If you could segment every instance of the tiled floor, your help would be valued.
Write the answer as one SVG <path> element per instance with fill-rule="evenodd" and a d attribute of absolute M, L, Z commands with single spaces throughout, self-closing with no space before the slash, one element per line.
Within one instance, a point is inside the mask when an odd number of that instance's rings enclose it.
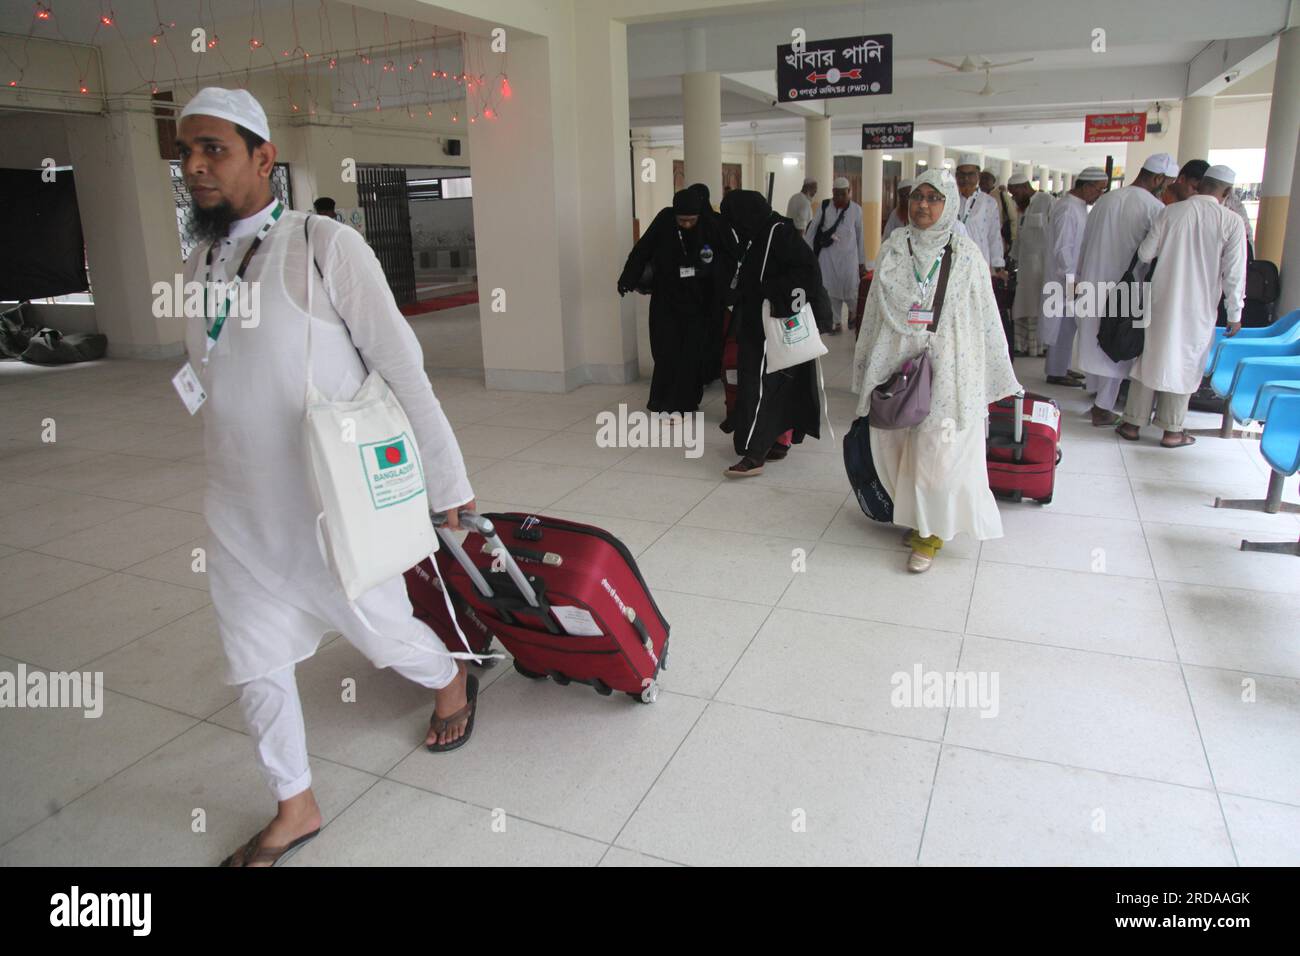
<path fill-rule="evenodd" d="M 1018 363 L 1024 383 L 1063 402 L 1064 455 L 1053 505 L 1004 504 L 1005 539 L 951 542 L 927 576 L 909 576 L 897 530 L 868 523 L 847 490 L 837 441 L 808 442 L 754 481 L 725 482 L 731 440 L 720 433 L 721 388 L 708 391 L 705 453 L 595 446 L 595 412 L 643 405 L 647 385 L 586 387 L 566 396 L 487 392 L 478 380 L 449 373 L 474 362 L 477 327 L 446 312 L 418 324 L 436 389 L 460 437 L 483 510 L 538 510 L 606 526 L 629 543 L 672 626 L 672 664 L 654 707 L 520 678 L 507 664 L 487 671 L 474 741 L 453 755 L 431 756 L 420 747 L 431 695 L 390 672 L 373 670 L 347 642 L 335 638 L 299 669 L 318 796 L 329 823 L 293 864 L 557 863 L 619 865 L 752 863 L 963 864 L 1300 864 L 1300 560 L 1237 551 L 1240 539 L 1296 540 L 1300 519 L 1212 509 L 1213 495 L 1261 496 L 1268 474 L 1252 442 L 1204 439 L 1192 449 L 1160 450 L 1152 432 L 1137 446 L 1086 424 L 1082 392 L 1044 388 L 1040 362 Z M 193 549 L 203 547 L 201 440 L 167 384 L 175 363 L 106 362 L 52 371 L 0 365 L 0 666 L 103 671 L 109 692 L 101 719 L 55 710 L 0 710 L 0 864 L 213 864 L 258 828 L 272 809 L 223 674 L 214 613 Z M 988 696 L 952 702 L 897 699 L 917 670 L 983 678 Z M 848 428 L 856 401 L 846 387 L 852 341 L 837 338 L 825 367 L 836 438 Z M 357 702 L 340 703 L 340 680 L 357 679 Z M 56 442 L 41 442 L 44 419 L 54 419 Z"/>

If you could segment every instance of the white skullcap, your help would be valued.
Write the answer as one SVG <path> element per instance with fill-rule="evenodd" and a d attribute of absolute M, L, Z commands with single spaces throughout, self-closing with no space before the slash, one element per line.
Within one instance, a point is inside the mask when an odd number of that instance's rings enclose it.
<path fill-rule="evenodd" d="M 1235 184 L 1235 171 L 1225 165 L 1215 165 L 1209 167 L 1204 174 L 1204 178 L 1213 179 L 1231 185 Z"/>
<path fill-rule="evenodd" d="M 815 185 L 817 181 L 814 177 L 806 177 L 803 182 L 803 186 L 806 187 L 810 185 Z"/>
<path fill-rule="evenodd" d="M 835 189 L 848 189 L 851 187 L 848 179 L 844 177 L 838 177 L 833 181 L 832 188 Z"/>
<path fill-rule="evenodd" d="M 224 119 L 243 127 L 258 135 L 264 140 L 270 140 L 269 124 L 265 113 L 259 102 L 246 90 L 208 87 L 201 90 L 188 102 L 179 115 L 179 119 L 194 114 L 212 116 Z"/>
<path fill-rule="evenodd" d="M 1009 178 L 1007 186 L 1024 185 L 1030 182 L 1028 176 L 1022 172 L 1020 173 L 1015 173 Z"/>
<path fill-rule="evenodd" d="M 1170 153 L 1155 153 L 1146 159 L 1141 168 L 1159 175 L 1176 176 L 1178 172 L 1179 166 Z"/>
<path fill-rule="evenodd" d="M 915 188 L 915 181 L 911 179 L 905 179 L 900 181 L 895 190 L 900 190 L 906 188 Z"/>
<path fill-rule="evenodd" d="M 1078 182 L 1086 182 L 1107 181 L 1108 177 L 1104 169 L 1094 166 L 1090 166 L 1083 169 L 1074 179 Z"/>
<path fill-rule="evenodd" d="M 973 165 L 979 168 L 981 164 L 979 156 L 976 153 L 960 153 L 957 166 Z"/>

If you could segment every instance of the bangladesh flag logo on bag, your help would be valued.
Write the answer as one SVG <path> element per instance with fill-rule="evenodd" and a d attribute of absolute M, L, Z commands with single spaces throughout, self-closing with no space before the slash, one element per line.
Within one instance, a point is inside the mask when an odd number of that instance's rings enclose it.
<path fill-rule="evenodd" d="M 408 460 L 404 440 L 400 439 L 391 443 L 378 445 L 374 449 L 378 466 L 381 470 L 405 464 Z"/>
<path fill-rule="evenodd" d="M 798 329 L 799 325 L 799 317 L 797 314 L 784 320 L 783 321 L 784 329 L 788 332 L 792 332 Z"/>

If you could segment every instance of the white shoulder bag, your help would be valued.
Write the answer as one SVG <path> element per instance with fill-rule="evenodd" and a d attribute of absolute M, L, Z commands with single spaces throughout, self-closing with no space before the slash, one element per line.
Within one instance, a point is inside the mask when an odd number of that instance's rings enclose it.
<path fill-rule="evenodd" d="M 306 405 L 304 427 L 312 474 L 321 510 L 317 518 L 317 539 L 328 564 L 351 602 L 373 587 L 405 572 L 438 549 L 437 536 L 431 521 L 421 458 L 409 419 L 379 371 L 371 369 L 361 387 L 350 401 L 331 401 L 313 383 L 311 321 L 309 317 L 307 341 Z M 308 266 L 307 312 L 312 313 L 312 283 Z M 311 239 L 307 230 L 307 256 L 312 260 Z"/>
<path fill-rule="evenodd" d="M 785 319 L 772 316 L 770 299 L 762 298 L 761 315 L 765 338 L 762 366 L 760 370 L 758 401 L 746 444 L 752 439 L 762 401 L 763 379 L 766 374 L 779 371 L 810 361 L 815 361 L 829 352 L 820 336 L 810 298 L 806 293 L 804 302 L 798 313 Z M 765 273 L 767 259 L 775 229 L 782 223 L 774 223 L 770 230 L 759 278 L 760 290 Z M 818 382 L 833 442 L 835 436 L 830 424 L 821 366 L 817 361 Z"/>

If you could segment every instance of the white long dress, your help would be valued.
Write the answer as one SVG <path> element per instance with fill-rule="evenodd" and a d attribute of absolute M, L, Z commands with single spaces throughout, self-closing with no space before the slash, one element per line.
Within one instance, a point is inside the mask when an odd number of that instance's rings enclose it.
<path fill-rule="evenodd" d="M 380 371 L 405 409 L 419 446 L 431 507 L 442 512 L 473 499 L 459 447 L 424 372 L 419 342 L 394 303 L 374 254 L 354 229 L 323 217 L 310 216 L 314 256 L 328 279 L 323 281 L 306 261 L 305 214 L 287 211 L 270 231 L 247 269 L 246 281 L 260 283 L 260 313 L 256 326 L 231 316 L 203 368 L 205 325 L 199 316 L 186 320 L 186 348 L 208 396 L 202 408 L 207 475 L 204 511 L 214 542 L 208 557 L 208 570 L 228 664 L 227 681 L 239 685 L 312 655 L 326 629 L 336 628 L 351 638 L 346 599 L 319 552 L 315 528 L 317 509 L 303 436 L 307 347 L 306 283 L 313 282 L 313 373 L 315 386 L 332 399 L 350 398 L 361 385 L 367 368 Z M 363 595 L 356 603 L 400 653 L 402 643 L 427 648 L 437 637 L 413 618 L 400 577 Z M 213 275 L 231 274 L 270 208 L 233 226 L 231 241 L 220 244 Z M 186 281 L 202 277 L 205 246 L 201 244 L 185 266 Z"/>
<path fill-rule="evenodd" d="M 1165 207 L 1148 189 L 1131 185 L 1102 195 L 1088 214 L 1078 259 L 1077 283 L 1117 282 L 1122 278 L 1140 243 L 1150 230 L 1155 219 Z M 1100 325 L 1099 308 L 1092 308 L 1077 316 L 1076 367 L 1086 373 L 1107 378 L 1126 378 L 1134 360 L 1115 362 L 1100 348 L 1097 338 Z M 1140 262 L 1134 277 L 1140 282 L 1146 270 Z"/>
<path fill-rule="evenodd" d="M 1041 314 L 1042 288 L 1044 281 L 1046 231 L 1048 216 L 1054 201 L 1050 194 L 1043 192 L 1035 192 L 1020 220 L 1017 237 L 1012 249 L 1012 256 L 1017 262 L 1017 287 L 1012 310 L 1013 318 L 1036 318 Z"/>
<path fill-rule="evenodd" d="M 818 257 L 823 286 L 830 298 L 852 302 L 856 301 L 860 278 L 860 266 L 865 265 L 865 251 L 863 243 L 862 206 L 850 200 L 839 226 L 832 235 L 830 244 L 821 250 Z M 817 229 L 829 229 L 842 212 L 832 203 L 816 211 L 805 233 L 805 240 L 811 248 Z"/>
<path fill-rule="evenodd" d="M 1144 348 L 1131 370 L 1130 376 L 1155 391 L 1191 395 L 1201 383 L 1206 353 L 1212 341 L 1220 295 L 1224 295 L 1228 323 L 1239 322 L 1244 302 L 1246 251 L 1245 229 L 1240 217 L 1211 196 L 1196 195 L 1167 207 L 1156 219 L 1149 234 L 1139 246 L 1138 255 L 1145 263 L 1158 256 L 1153 279 Z"/>
<path fill-rule="evenodd" d="M 894 503 L 894 523 L 948 540 L 963 532 L 981 540 L 1002 536 L 1000 513 L 988 483 L 985 449 L 986 404 L 1020 390 L 1009 359 L 987 265 L 977 245 L 968 237 L 958 236 L 945 301 L 935 332 L 898 328 L 906 322 L 890 323 L 887 310 L 907 309 L 906 282 L 902 299 L 890 302 L 885 292 L 887 281 L 873 283 L 855 353 L 853 384 L 859 395 L 858 416 L 869 414 L 871 390 L 888 379 L 903 361 L 930 347 L 932 367 L 931 415 L 911 429 L 868 429 L 873 457 L 881 481 Z M 905 245 L 908 229 L 897 231 L 881 249 L 878 275 L 909 275 L 913 265 Z"/>

